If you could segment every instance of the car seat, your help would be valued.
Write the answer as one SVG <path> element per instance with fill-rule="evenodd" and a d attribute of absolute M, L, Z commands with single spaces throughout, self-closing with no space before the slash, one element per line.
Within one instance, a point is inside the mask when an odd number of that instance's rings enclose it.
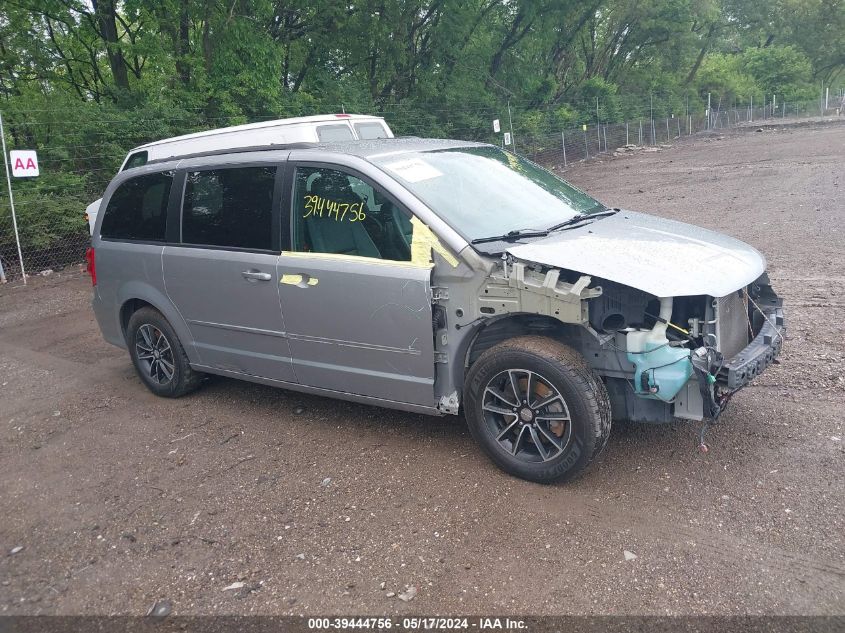
<path fill-rule="evenodd" d="M 311 213 L 305 220 L 312 248 L 316 252 L 351 255 L 377 258 L 381 258 L 381 254 L 361 221 L 350 222 L 350 214 L 342 221 L 323 211 L 323 216 Z M 312 184 L 310 193 L 330 201 L 342 204 L 358 204 L 363 201 L 352 189 L 346 175 L 340 172 L 325 170 Z M 304 194 L 301 203 L 304 205 Z"/>

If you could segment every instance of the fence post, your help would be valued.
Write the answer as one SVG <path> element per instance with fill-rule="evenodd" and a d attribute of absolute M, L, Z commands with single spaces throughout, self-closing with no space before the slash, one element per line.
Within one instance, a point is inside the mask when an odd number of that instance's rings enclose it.
<path fill-rule="evenodd" d="M 629 141 L 629 125 L 627 121 L 625 122 L 626 136 L 626 146 L 630 144 Z"/>
<path fill-rule="evenodd" d="M 583 129 L 584 135 L 585 146 L 586 158 L 589 158 L 589 151 L 587 135 L 586 124 Z"/>
<path fill-rule="evenodd" d="M 641 147 L 643 144 L 643 136 L 642 119 L 640 119 L 639 122 L 639 128 L 638 143 Z"/>
<path fill-rule="evenodd" d="M 509 123 L 511 138 L 512 150 L 515 155 L 517 152 L 515 144 L 515 139 L 513 131 L 513 127 L 511 109 L 509 99 L 507 102 L 507 109 L 508 113 Z"/>
<path fill-rule="evenodd" d="M 4 160 L 10 203 L 13 226 L 17 247 L 22 278 L 25 286 L 27 283 L 25 270 L 16 218 L 12 188 L 10 171 L 8 161 L 8 155 L 6 150 L 5 135 L 2 117 L 2 112 L 0 112 L 0 137 L 2 140 L 2 148 Z"/>
<path fill-rule="evenodd" d="M 668 116 L 666 119 L 667 139 L 667 143 L 671 142 L 670 141 L 669 121 L 669 120 Z"/>
<path fill-rule="evenodd" d="M 563 153 L 564 167 L 567 167 L 566 146 L 565 148 L 565 133 L 562 129 L 561 133 L 562 141 L 562 149 Z"/>
<path fill-rule="evenodd" d="M 680 124 L 680 120 L 679 118 L 676 120 L 678 133 L 678 138 L 682 137 L 681 136 Z"/>
<path fill-rule="evenodd" d="M 652 144 L 652 145 L 656 145 L 656 133 L 655 122 L 653 118 L 651 120 Z"/>
<path fill-rule="evenodd" d="M 605 152 L 609 151 L 608 150 L 607 142 L 606 127 L 606 123 L 603 127 L 603 131 L 602 131 L 604 138 L 604 142 Z"/>

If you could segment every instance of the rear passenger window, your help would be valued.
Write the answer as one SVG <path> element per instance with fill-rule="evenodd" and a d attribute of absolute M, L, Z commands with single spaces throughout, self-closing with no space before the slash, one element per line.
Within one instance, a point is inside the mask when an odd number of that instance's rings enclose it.
<path fill-rule="evenodd" d="M 168 202 L 174 172 L 165 172 L 140 176 L 124 182 L 113 193 L 106 208 L 101 227 L 101 237 L 113 239 L 148 241 L 165 241 L 165 234 Z"/>
<path fill-rule="evenodd" d="M 341 141 L 354 140 L 352 131 L 347 124 L 337 124 L 335 125 L 328 125 L 318 126 L 316 129 L 319 141 L 324 142 Z"/>
<path fill-rule="evenodd" d="M 365 123 L 358 123 L 354 124 L 355 129 L 359 139 L 363 140 L 384 138 L 388 138 L 387 132 L 384 126 L 378 122 L 367 122 Z"/>
<path fill-rule="evenodd" d="M 188 244 L 266 250 L 272 249 L 272 202 L 276 167 L 245 167 L 191 172 L 187 174 L 184 200 L 182 210 L 182 242 Z"/>

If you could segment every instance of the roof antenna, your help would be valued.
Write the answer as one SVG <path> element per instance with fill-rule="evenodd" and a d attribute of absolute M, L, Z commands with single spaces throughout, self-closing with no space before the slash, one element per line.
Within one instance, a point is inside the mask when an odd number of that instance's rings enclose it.
<path fill-rule="evenodd" d="M 345 108 L 344 104 L 340 104 L 342 105 L 342 113 L 345 114 L 346 114 L 345 112 Z"/>

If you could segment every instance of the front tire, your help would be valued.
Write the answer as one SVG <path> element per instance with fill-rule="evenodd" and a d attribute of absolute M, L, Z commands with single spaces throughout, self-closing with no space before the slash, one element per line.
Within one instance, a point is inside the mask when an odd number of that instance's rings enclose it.
<path fill-rule="evenodd" d="M 127 329 L 127 342 L 131 358 L 137 373 L 148 389 L 158 396 L 174 398 L 180 397 L 196 389 L 202 380 L 202 375 L 191 368 L 184 350 L 175 332 L 163 315 L 155 309 L 146 307 L 135 311 L 130 318 Z"/>
<path fill-rule="evenodd" d="M 609 401 L 605 387 L 578 353 L 556 340 L 537 336 L 524 336 L 505 341 L 485 351 L 471 367 L 465 385 L 466 417 L 471 434 L 492 460 L 505 471 L 518 477 L 540 483 L 568 480 L 582 472 L 606 445 L 611 430 L 611 415 Z"/>

